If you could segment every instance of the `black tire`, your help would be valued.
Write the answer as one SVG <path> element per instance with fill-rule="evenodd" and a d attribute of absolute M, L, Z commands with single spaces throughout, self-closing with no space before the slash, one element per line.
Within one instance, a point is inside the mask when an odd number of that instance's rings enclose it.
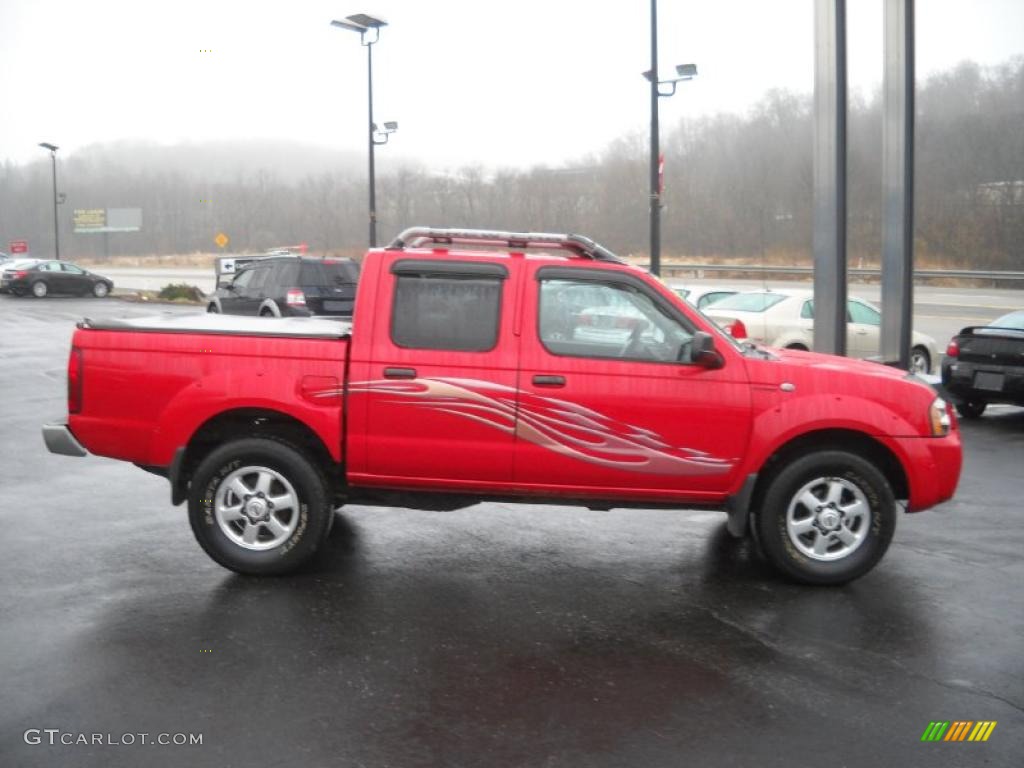
<path fill-rule="evenodd" d="M 930 374 L 932 369 L 932 364 L 930 355 L 927 349 L 922 346 L 914 346 L 911 351 L 911 363 L 910 368 L 911 372 Z M 919 367 L 924 370 L 918 370 Z"/>
<path fill-rule="evenodd" d="M 110 289 L 108 285 L 102 281 L 94 284 L 92 289 L 92 293 L 95 298 L 105 298 L 109 293 Z"/>
<path fill-rule="evenodd" d="M 268 308 L 263 308 L 259 313 L 259 317 L 274 317 L 276 316 L 274 312 Z"/>
<path fill-rule="evenodd" d="M 191 480 L 188 498 L 190 525 L 199 544 L 211 558 L 226 568 L 247 575 L 279 575 L 295 571 L 310 559 L 327 536 L 333 513 L 330 494 L 323 474 L 307 456 L 292 445 L 273 437 L 241 438 L 215 449 L 199 465 Z M 266 501 L 280 496 L 292 500 L 291 508 L 264 512 L 267 521 L 253 523 L 246 515 L 250 502 L 260 504 L 255 495 Z M 259 479 L 271 475 L 277 477 L 264 493 L 247 495 L 244 503 L 234 505 L 229 502 L 242 500 L 233 489 L 237 480 L 254 491 Z M 240 540 L 249 529 L 257 530 L 257 536 L 246 545 Z M 270 516 L 276 520 L 278 529 L 288 529 L 287 533 L 277 534 L 269 525 Z M 225 521 L 231 506 L 239 519 Z"/>
<path fill-rule="evenodd" d="M 784 347 L 787 349 L 801 351 L 809 351 L 808 347 L 802 344 L 798 343 L 793 343 Z"/>
<path fill-rule="evenodd" d="M 48 286 L 44 281 L 39 280 L 31 284 L 30 290 L 33 296 L 37 298 L 45 298 L 48 293 Z"/>
<path fill-rule="evenodd" d="M 896 504 L 892 490 L 886 478 L 872 463 L 857 455 L 837 450 L 826 450 L 800 457 L 784 467 L 770 480 L 761 507 L 751 520 L 757 529 L 755 537 L 767 559 L 786 576 L 805 584 L 824 585 L 844 584 L 863 575 L 873 568 L 885 553 L 893 537 L 896 521 Z M 826 492 L 837 488 L 840 493 L 830 515 Z M 824 503 L 813 510 L 805 501 L 807 492 Z M 802 533 L 790 532 L 790 521 L 796 527 L 811 525 L 811 530 Z M 819 553 L 808 552 L 819 540 L 829 548 Z M 840 535 L 858 540 L 855 546 L 840 539 Z"/>
<path fill-rule="evenodd" d="M 987 403 L 983 401 L 964 401 L 955 405 L 957 411 L 961 418 L 974 420 L 980 418 L 986 409 Z"/>
<path fill-rule="evenodd" d="M 220 313 L 216 303 L 211 302 L 207 308 L 207 313 Z"/>

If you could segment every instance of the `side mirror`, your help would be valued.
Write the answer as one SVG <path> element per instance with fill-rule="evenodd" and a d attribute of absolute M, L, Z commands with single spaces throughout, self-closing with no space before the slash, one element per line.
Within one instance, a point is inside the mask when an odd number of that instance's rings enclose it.
<path fill-rule="evenodd" d="M 724 364 L 724 360 L 721 354 L 715 349 L 713 336 L 707 332 L 697 331 L 694 335 L 691 344 L 691 361 L 696 364 L 706 368 L 713 369 L 721 368 Z"/>
<path fill-rule="evenodd" d="M 229 291 L 233 291 L 234 289 L 233 282 L 230 280 L 223 280 L 218 283 L 218 288 L 223 289 Z"/>

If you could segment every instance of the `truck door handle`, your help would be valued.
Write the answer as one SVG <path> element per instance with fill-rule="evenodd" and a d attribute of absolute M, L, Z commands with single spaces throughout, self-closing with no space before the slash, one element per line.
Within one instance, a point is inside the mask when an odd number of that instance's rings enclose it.
<path fill-rule="evenodd" d="M 566 383 L 565 377 L 558 375 L 534 375 L 531 382 L 536 386 L 543 387 L 563 387 Z"/>
<path fill-rule="evenodd" d="M 415 379 L 417 376 L 417 372 L 415 368 L 395 367 L 385 367 L 383 371 L 384 377 L 390 379 Z"/>

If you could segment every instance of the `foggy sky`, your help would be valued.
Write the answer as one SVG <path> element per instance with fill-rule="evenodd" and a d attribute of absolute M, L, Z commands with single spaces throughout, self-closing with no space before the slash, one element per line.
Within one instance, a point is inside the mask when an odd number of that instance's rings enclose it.
<path fill-rule="evenodd" d="M 166 143 L 253 138 L 289 139 L 346 153 L 366 150 L 366 53 L 355 34 L 328 26 L 331 19 L 362 11 L 381 16 L 389 22 L 374 50 L 375 119 L 399 121 L 400 131 L 378 156 L 383 164 L 409 159 L 442 168 L 477 163 L 489 166 L 559 165 L 572 162 L 631 131 L 647 132 L 649 93 L 640 73 L 650 67 L 648 3 L 641 0 L 517 0 L 513 2 L 381 0 L 343 2 L 323 0 L 184 0 L 170 4 L 117 0 L 0 0 L 0 160 L 30 161 L 45 155 L 38 141 L 60 144 L 62 156 L 94 143 L 137 138 Z M 723 111 L 743 111 L 772 87 L 810 93 L 813 86 L 813 0 L 660 0 L 660 48 L 663 77 L 675 63 L 696 62 L 701 74 L 661 104 L 663 121 Z M 969 58 L 989 66 L 1024 53 L 1024 3 L 1013 0 L 917 0 L 919 79 Z M 882 0 L 848 0 L 851 91 L 870 95 L 882 79 Z"/>

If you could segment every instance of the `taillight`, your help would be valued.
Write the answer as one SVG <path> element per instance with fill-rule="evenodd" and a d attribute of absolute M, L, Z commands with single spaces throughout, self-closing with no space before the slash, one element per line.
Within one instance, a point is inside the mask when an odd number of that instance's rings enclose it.
<path fill-rule="evenodd" d="M 955 338 L 949 342 L 946 351 L 946 355 L 950 357 L 958 357 L 960 349 L 958 344 Z"/>
<path fill-rule="evenodd" d="M 67 381 L 68 385 L 68 408 L 69 414 L 76 414 L 80 412 L 82 407 L 83 372 L 82 349 L 73 347 L 69 356 Z"/>
<path fill-rule="evenodd" d="M 306 303 L 306 299 L 302 290 L 295 288 L 287 290 L 286 297 L 286 304 L 289 306 L 296 306 L 305 307 Z"/>
<path fill-rule="evenodd" d="M 736 319 L 725 328 L 727 332 L 736 339 L 747 339 L 747 330 L 744 323 L 740 319 Z"/>
<path fill-rule="evenodd" d="M 13 273 L 13 279 L 21 279 L 25 278 L 28 274 L 28 272 L 24 270 L 18 270 Z"/>

